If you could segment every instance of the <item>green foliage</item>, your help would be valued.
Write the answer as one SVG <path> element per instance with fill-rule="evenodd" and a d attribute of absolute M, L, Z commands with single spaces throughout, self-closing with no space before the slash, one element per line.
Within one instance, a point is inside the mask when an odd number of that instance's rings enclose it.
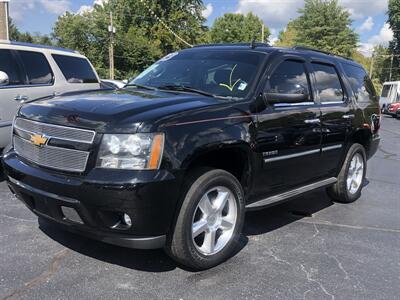
<path fill-rule="evenodd" d="M 184 43 L 174 36 L 164 24 L 190 44 L 204 43 L 206 29 L 202 24 L 206 21 L 202 16 L 203 4 L 201 0 L 161 0 L 157 1 L 119 0 L 110 0 L 102 6 L 96 5 L 93 10 L 82 14 L 67 13 L 59 17 L 54 27 L 53 36 L 61 46 L 78 50 L 89 58 L 99 73 L 101 77 L 108 77 L 110 35 L 107 28 L 110 23 L 110 12 L 113 12 L 113 23 L 116 28 L 115 43 L 115 61 L 116 77 L 122 79 L 128 78 L 142 71 L 156 60 L 168 53 L 187 47 Z M 161 21 L 156 18 L 157 15 Z"/>
<path fill-rule="evenodd" d="M 351 27 L 352 21 L 350 18 L 350 14 L 339 5 L 337 0 L 305 0 L 305 7 L 299 10 L 300 17 L 293 21 L 293 25 L 297 33 L 294 40 L 297 45 L 312 47 L 331 52 L 340 55 L 351 56 L 353 51 L 357 46 L 358 36 Z"/>
<path fill-rule="evenodd" d="M 383 46 L 377 46 L 374 48 L 373 55 L 373 71 L 372 78 L 376 80 L 381 83 L 383 83 L 390 80 L 390 72 L 391 66 L 390 49 L 387 48 Z M 396 80 L 396 72 L 393 73 L 395 74 L 392 74 L 392 80 Z M 392 70 L 395 71 L 397 70 L 395 69 Z"/>
<path fill-rule="evenodd" d="M 394 55 L 393 64 L 393 69 L 392 80 L 400 80 L 400 0 L 389 0 L 388 9 L 388 22 L 390 27 L 393 31 L 394 35 L 393 41 L 389 44 L 389 53 Z"/>
<path fill-rule="evenodd" d="M 279 33 L 278 40 L 275 44 L 275 46 L 282 47 L 292 47 L 296 45 L 296 41 L 298 33 L 293 23 L 293 21 L 290 21 L 287 26 L 287 28 Z"/>
<path fill-rule="evenodd" d="M 213 25 L 210 30 L 210 41 L 213 43 L 228 43 L 251 42 L 254 38 L 257 42 L 262 40 L 262 27 L 263 23 L 261 19 L 251 13 L 246 14 L 248 15 L 227 13 L 220 17 L 216 19 Z M 270 34 L 268 27 L 265 27 L 264 36 L 266 41 L 268 41 Z"/>
<path fill-rule="evenodd" d="M 360 64 L 364 67 L 368 73 L 371 67 L 371 58 L 367 57 L 366 57 L 360 52 L 356 50 L 354 50 L 351 56 L 352 59 Z"/>
<path fill-rule="evenodd" d="M 10 40 L 20 42 L 32 43 L 36 44 L 47 45 L 54 45 L 54 42 L 49 35 L 42 35 L 38 33 L 31 34 L 27 32 L 23 33 L 19 31 L 13 22 L 11 18 L 9 21 L 9 28 Z"/>
<path fill-rule="evenodd" d="M 145 29 L 138 27 L 131 26 L 124 38 L 119 40 L 116 46 L 117 51 L 115 59 L 116 64 L 120 66 L 119 72 L 125 75 L 126 78 L 130 78 L 136 76 L 141 71 L 158 59 L 162 54 L 159 41 L 150 41 L 146 36 Z"/>

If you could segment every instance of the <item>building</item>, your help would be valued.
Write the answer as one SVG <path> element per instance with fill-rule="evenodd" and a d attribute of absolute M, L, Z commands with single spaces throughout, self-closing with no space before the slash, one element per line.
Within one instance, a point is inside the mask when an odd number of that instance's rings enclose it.
<path fill-rule="evenodd" d="M 9 40 L 9 29 L 8 25 L 9 9 L 9 0 L 0 0 L 0 40 Z"/>

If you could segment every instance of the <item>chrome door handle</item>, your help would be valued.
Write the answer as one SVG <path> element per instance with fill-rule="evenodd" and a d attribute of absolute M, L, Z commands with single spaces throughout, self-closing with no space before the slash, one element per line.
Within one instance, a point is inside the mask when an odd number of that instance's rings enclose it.
<path fill-rule="evenodd" d="M 22 103 L 28 100 L 29 98 L 28 96 L 24 95 L 18 95 L 13 99 L 16 101 L 18 101 Z"/>
<path fill-rule="evenodd" d="M 345 119 L 354 119 L 355 117 L 355 115 L 353 114 L 349 114 L 347 115 L 343 115 L 342 118 Z"/>
<path fill-rule="evenodd" d="M 321 122 L 320 119 L 310 119 L 303 121 L 307 124 L 316 124 Z"/>

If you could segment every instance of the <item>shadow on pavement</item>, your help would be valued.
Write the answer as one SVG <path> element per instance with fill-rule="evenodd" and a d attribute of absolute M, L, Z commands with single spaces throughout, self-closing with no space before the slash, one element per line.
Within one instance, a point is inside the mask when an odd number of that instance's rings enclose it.
<path fill-rule="evenodd" d="M 40 229 L 49 237 L 66 247 L 84 255 L 109 263 L 137 270 L 149 272 L 165 272 L 180 268 L 189 271 L 186 267 L 180 266 L 170 258 L 165 253 L 162 249 L 156 250 L 138 250 L 120 247 L 103 243 L 80 236 L 63 230 L 42 220 L 39 220 Z M 247 212 L 242 236 L 236 254 L 242 250 L 248 243 L 248 236 L 261 235 L 277 229 L 303 218 L 311 216 L 315 213 L 328 207 L 333 204 L 324 191 L 320 191 L 275 206 L 258 211 Z"/>
<path fill-rule="evenodd" d="M 306 217 L 312 217 L 312 215 L 334 204 L 323 189 L 322 191 L 317 191 L 271 207 L 256 211 L 250 211 L 246 213 L 246 220 L 243 231 L 243 234 L 247 236 L 251 236 L 264 234 L 282 227 Z"/>

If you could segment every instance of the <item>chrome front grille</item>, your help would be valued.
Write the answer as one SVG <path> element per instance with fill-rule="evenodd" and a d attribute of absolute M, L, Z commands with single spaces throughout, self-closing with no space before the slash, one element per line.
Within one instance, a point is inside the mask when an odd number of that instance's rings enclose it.
<path fill-rule="evenodd" d="M 63 140 L 70 141 L 92 144 L 95 136 L 95 132 L 93 131 L 75 128 L 55 125 L 37 122 L 21 118 L 17 118 L 15 121 L 14 127 L 21 130 L 31 133 L 42 135 Z"/>
<path fill-rule="evenodd" d="M 76 128 L 41 123 L 20 118 L 16 118 L 13 128 L 17 129 L 14 133 L 13 139 L 14 151 L 20 156 L 38 165 L 59 170 L 80 173 L 85 171 L 90 153 L 87 151 L 76 150 L 62 147 L 56 147 L 51 145 L 51 139 L 55 139 L 67 142 L 76 142 L 88 144 L 92 144 L 95 136 L 95 132 Z M 30 140 L 26 139 L 26 135 L 30 136 L 37 135 L 47 138 L 47 143 L 41 146 L 34 145 Z M 19 130 L 26 134 L 18 134 Z"/>

